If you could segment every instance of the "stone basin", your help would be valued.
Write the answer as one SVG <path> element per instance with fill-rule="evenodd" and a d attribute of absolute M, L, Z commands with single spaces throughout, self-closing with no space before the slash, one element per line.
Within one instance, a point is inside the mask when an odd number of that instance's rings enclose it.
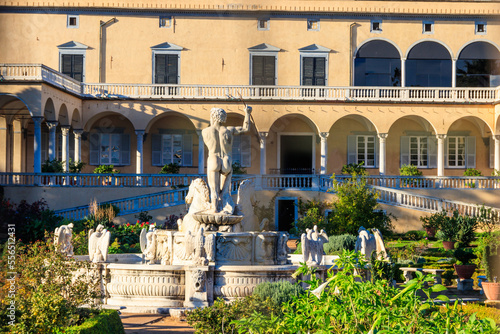
<path fill-rule="evenodd" d="M 244 216 L 231 215 L 218 213 L 212 213 L 205 211 L 201 211 L 193 214 L 193 218 L 200 223 L 210 225 L 224 226 L 225 225 L 233 225 L 241 222 Z"/>

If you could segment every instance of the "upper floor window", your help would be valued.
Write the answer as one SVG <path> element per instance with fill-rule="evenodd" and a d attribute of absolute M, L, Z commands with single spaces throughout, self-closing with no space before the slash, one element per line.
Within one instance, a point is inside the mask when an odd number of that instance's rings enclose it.
<path fill-rule="evenodd" d="M 163 134 L 152 134 L 152 166 L 162 166 L 166 164 L 175 163 L 181 166 L 192 166 L 193 148 L 193 135 L 190 133 L 167 133 Z"/>
<path fill-rule="evenodd" d="M 372 20 L 371 23 L 370 27 L 370 31 L 373 33 L 378 33 L 382 32 L 382 20 Z"/>
<path fill-rule="evenodd" d="M 81 82 L 85 82 L 85 61 L 86 51 L 88 46 L 78 42 L 72 41 L 58 46 L 59 50 L 59 71 L 64 74 L 69 76 Z"/>
<path fill-rule="evenodd" d="M 299 49 L 301 60 L 301 85 L 308 86 L 327 86 L 328 55 L 332 50 L 315 44 L 313 44 Z"/>
<path fill-rule="evenodd" d="M 372 40 L 362 45 L 357 52 L 355 56 L 354 67 L 354 86 L 401 86 L 401 61 L 399 51 L 391 44 L 382 40 Z"/>
<path fill-rule="evenodd" d="M 122 133 L 99 133 L 95 132 L 90 134 L 90 165 L 112 165 L 119 166 L 130 165 L 130 135 Z"/>
<path fill-rule="evenodd" d="M 318 19 L 308 19 L 307 22 L 307 30 L 310 31 L 320 31 L 320 20 Z"/>
<path fill-rule="evenodd" d="M 479 41 L 467 45 L 460 53 L 456 65 L 456 87 L 495 87 L 500 85 L 500 51 L 493 45 L 487 42 Z"/>
<path fill-rule="evenodd" d="M 183 49 L 182 47 L 169 43 L 164 43 L 159 45 L 152 47 L 153 59 L 153 76 L 152 81 L 156 84 L 180 84 L 180 53 Z"/>
<path fill-rule="evenodd" d="M 170 16 L 163 16 L 159 17 L 159 27 L 162 28 L 170 28 L 172 23 L 172 17 Z"/>
<path fill-rule="evenodd" d="M 250 85 L 277 85 L 277 70 L 276 66 L 278 53 L 280 49 L 264 43 L 248 49 L 250 52 L 250 71 L 251 75 L 250 80 Z"/>
<path fill-rule="evenodd" d="M 67 28 L 79 28 L 79 16 L 77 15 L 67 15 Z"/>
<path fill-rule="evenodd" d="M 422 24 L 422 33 L 425 34 L 433 34 L 434 32 L 434 22 L 432 21 L 424 21 Z"/>
<path fill-rule="evenodd" d="M 475 25 L 475 34 L 477 35 L 481 35 L 486 34 L 486 22 L 476 22 Z"/>
<path fill-rule="evenodd" d="M 417 86 L 424 87 L 451 87 L 452 77 L 452 60 L 449 51 L 442 45 L 436 42 L 430 41 L 425 41 L 417 44 L 408 52 L 406 63 L 406 86 L 409 87 Z"/>
<path fill-rule="evenodd" d="M 268 19 L 259 19 L 258 22 L 257 28 L 262 31 L 266 31 L 270 29 L 270 19 L 266 18 Z"/>

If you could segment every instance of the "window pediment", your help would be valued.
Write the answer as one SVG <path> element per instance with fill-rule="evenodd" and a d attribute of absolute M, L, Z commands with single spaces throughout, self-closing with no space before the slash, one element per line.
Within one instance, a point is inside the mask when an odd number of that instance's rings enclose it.
<path fill-rule="evenodd" d="M 163 43 L 153 46 L 150 48 L 155 51 L 180 51 L 184 50 L 184 48 L 175 44 L 167 42 Z"/>
<path fill-rule="evenodd" d="M 254 52 L 280 52 L 281 50 L 280 48 L 270 45 L 266 43 L 261 43 L 261 44 L 248 48 L 249 51 Z"/>
<path fill-rule="evenodd" d="M 319 53 L 323 52 L 324 53 L 328 53 L 332 51 L 331 49 L 315 44 L 312 44 L 310 45 L 299 49 L 300 52 L 312 52 Z"/>
<path fill-rule="evenodd" d="M 90 48 L 90 47 L 82 43 L 74 41 L 72 41 L 56 46 L 60 49 L 67 50 L 85 50 Z"/>

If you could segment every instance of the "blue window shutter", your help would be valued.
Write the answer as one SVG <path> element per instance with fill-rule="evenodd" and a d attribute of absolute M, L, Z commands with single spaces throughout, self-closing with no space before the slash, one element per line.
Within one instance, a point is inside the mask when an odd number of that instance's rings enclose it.
<path fill-rule="evenodd" d="M 241 165 L 241 139 L 242 135 L 237 135 L 233 137 L 232 156 L 233 163 L 234 162 L 239 162 Z"/>
<path fill-rule="evenodd" d="M 429 136 L 427 137 L 428 147 L 428 167 L 431 168 L 437 168 L 437 140 L 436 136 Z"/>
<path fill-rule="evenodd" d="M 491 136 L 489 139 L 489 166 L 490 168 L 494 168 L 494 157 L 495 159 L 494 152 L 494 142 L 495 142 Z"/>
<path fill-rule="evenodd" d="M 379 166 L 379 156 L 380 152 L 379 151 L 380 147 L 378 135 L 375 135 L 374 138 L 375 138 L 374 143 L 375 146 L 374 149 L 375 154 L 374 159 L 375 160 L 374 163 L 375 166 L 373 167 L 378 168 Z"/>
<path fill-rule="evenodd" d="M 240 136 L 241 140 L 241 146 L 240 150 L 241 158 L 240 163 L 242 167 L 251 167 L 251 137 L 248 135 L 242 135 Z"/>
<path fill-rule="evenodd" d="M 449 137 L 446 137 L 445 141 L 444 142 L 444 162 L 445 168 L 448 168 L 449 166 L 448 155 Z"/>
<path fill-rule="evenodd" d="M 476 166 L 476 138 L 473 136 L 467 136 L 466 139 L 466 168 L 475 168 Z"/>
<path fill-rule="evenodd" d="M 356 136 L 354 135 L 349 135 L 347 138 L 347 164 L 353 164 L 357 163 L 356 150 Z"/>
<path fill-rule="evenodd" d="M 153 134 L 151 135 L 152 153 L 152 165 L 155 166 L 162 166 L 161 151 L 161 135 L 157 134 Z"/>
<path fill-rule="evenodd" d="M 193 155 L 192 150 L 193 152 L 193 143 L 192 134 L 184 134 L 183 137 L 183 149 L 182 153 L 183 157 L 182 165 L 185 166 L 192 166 Z"/>
<path fill-rule="evenodd" d="M 121 134 L 121 146 L 120 151 L 121 159 L 121 165 L 130 165 L 130 135 L 128 134 Z"/>
<path fill-rule="evenodd" d="M 99 165 L 100 163 L 99 157 L 100 153 L 99 154 L 100 138 L 100 134 L 98 133 L 91 133 L 89 137 L 89 145 L 90 151 L 89 164 L 92 165 Z"/>
<path fill-rule="evenodd" d="M 410 147 L 409 143 L 410 141 L 410 137 L 408 136 L 401 136 L 400 139 L 400 167 L 404 165 L 408 165 L 410 162 Z"/>

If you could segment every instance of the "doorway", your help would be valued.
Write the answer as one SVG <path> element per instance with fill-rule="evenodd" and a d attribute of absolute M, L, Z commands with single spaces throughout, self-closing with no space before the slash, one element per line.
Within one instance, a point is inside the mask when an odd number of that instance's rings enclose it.
<path fill-rule="evenodd" d="M 282 135 L 280 137 L 280 155 L 279 159 L 280 165 L 280 174 L 314 174 L 313 161 L 313 135 Z"/>
<path fill-rule="evenodd" d="M 297 198 L 293 197 L 285 197 L 283 198 L 277 198 L 276 202 L 275 211 L 275 215 L 276 227 L 277 231 L 288 231 L 295 226 L 295 221 L 297 218 L 298 211 L 297 202 Z"/>

